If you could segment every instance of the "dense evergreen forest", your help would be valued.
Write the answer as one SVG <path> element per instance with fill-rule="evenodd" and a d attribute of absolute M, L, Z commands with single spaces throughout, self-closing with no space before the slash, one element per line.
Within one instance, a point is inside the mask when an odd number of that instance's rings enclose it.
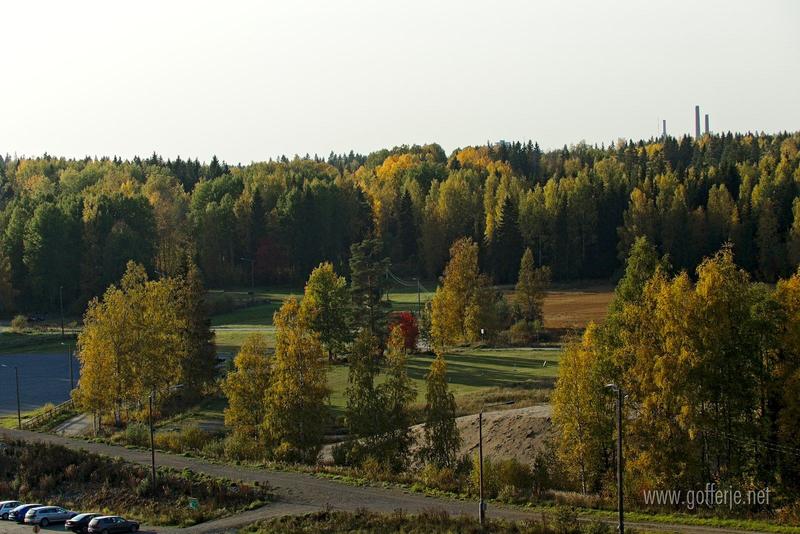
<path fill-rule="evenodd" d="M 496 283 L 514 283 L 524 248 L 531 247 L 538 265 L 549 265 L 555 280 L 614 277 L 636 236 L 645 235 L 675 267 L 693 272 L 699 261 L 730 240 L 737 263 L 760 280 L 771 282 L 794 271 L 800 257 L 800 134 L 729 134 L 619 142 L 612 146 L 579 145 L 543 152 L 536 143 L 503 142 L 455 150 L 449 157 L 439 145 L 403 146 L 371 153 L 287 158 L 237 166 L 178 159 L 167 161 L 155 154 L 147 159 L 91 158 L 72 160 L 45 155 L 37 158 L 0 157 L 0 313 L 58 310 L 61 295 L 66 309 L 80 314 L 88 300 L 119 280 L 129 259 L 143 264 L 153 275 L 180 273 L 193 256 L 210 286 L 248 285 L 252 274 L 257 284 L 301 283 L 321 261 L 331 261 L 339 272 L 346 272 L 350 245 L 372 235 L 381 238 L 394 270 L 407 276 L 440 276 L 452 242 L 465 235 L 481 244 L 481 261 Z"/>

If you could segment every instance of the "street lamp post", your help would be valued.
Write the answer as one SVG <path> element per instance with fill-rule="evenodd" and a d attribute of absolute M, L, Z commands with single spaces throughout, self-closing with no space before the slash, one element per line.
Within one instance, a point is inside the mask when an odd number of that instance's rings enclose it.
<path fill-rule="evenodd" d="M 21 422 L 20 393 L 19 382 L 19 372 L 17 366 L 9 366 L 5 364 L 0 364 L 0 367 L 6 368 L 13 367 L 15 371 L 16 391 L 16 399 L 18 422 L 18 427 L 20 430 L 22 429 Z"/>
<path fill-rule="evenodd" d="M 155 393 L 155 388 L 154 386 L 149 398 L 149 408 L 148 415 L 150 431 L 151 455 L 152 477 L 152 492 L 155 497 L 156 492 L 156 467 L 155 460 L 154 437 L 153 412 L 153 405 Z"/>
<path fill-rule="evenodd" d="M 483 455 L 482 432 L 482 420 L 483 410 L 487 407 L 491 407 L 514 404 L 515 401 L 505 401 L 507 402 L 502 402 L 484 405 L 478 415 L 479 431 L 479 440 L 478 444 L 479 454 L 479 522 L 482 526 L 485 520 L 486 505 L 483 494 Z"/>
<path fill-rule="evenodd" d="M 71 342 L 62 342 L 61 344 L 66 346 L 67 350 L 70 387 L 70 393 L 74 388 L 74 384 L 73 361 L 73 350 Z"/>
<path fill-rule="evenodd" d="M 617 474 L 618 510 L 618 533 L 624 534 L 624 515 L 623 474 L 624 470 L 622 440 L 623 442 L 623 420 L 622 413 L 624 396 L 624 392 L 622 388 L 616 384 L 606 384 L 606 387 L 612 389 L 616 394 L 617 445 Z"/>

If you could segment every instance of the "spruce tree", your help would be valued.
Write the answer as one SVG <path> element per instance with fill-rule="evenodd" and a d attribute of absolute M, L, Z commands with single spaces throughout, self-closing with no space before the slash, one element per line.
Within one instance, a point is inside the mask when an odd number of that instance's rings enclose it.
<path fill-rule="evenodd" d="M 457 453 L 461 443 L 461 439 L 455 419 L 456 413 L 456 406 L 454 395 L 449 391 L 446 374 L 447 364 L 440 353 L 435 359 L 426 378 L 427 388 L 425 412 L 424 445 L 420 452 L 423 461 L 441 468 L 454 466 L 457 460 Z"/>
<path fill-rule="evenodd" d="M 182 381 L 185 391 L 191 395 L 200 395 L 205 387 L 213 383 L 216 375 L 216 349 L 206 300 L 206 293 L 199 270 L 192 261 L 189 266 L 182 285 L 182 311 L 185 330 L 183 337 L 186 345 L 186 358 L 182 360 Z"/>
<path fill-rule="evenodd" d="M 386 406 L 380 391 L 375 387 L 375 379 L 379 371 L 376 357 L 378 350 L 377 340 L 367 330 L 362 330 L 353 345 L 350 357 L 350 366 L 348 376 L 348 385 L 345 392 L 346 400 L 346 409 L 345 420 L 349 433 L 354 440 L 349 459 L 356 463 L 360 463 L 366 455 L 377 456 L 375 444 L 386 430 Z"/>
<path fill-rule="evenodd" d="M 387 315 L 390 305 L 384 297 L 384 293 L 388 290 L 388 277 L 389 259 L 384 255 L 382 242 L 377 239 L 368 239 L 351 246 L 350 268 L 351 282 L 350 288 L 355 324 L 367 330 L 382 342 L 385 338 L 387 327 Z"/>
<path fill-rule="evenodd" d="M 416 222 L 414 216 L 412 199 L 407 189 L 402 196 L 398 216 L 398 230 L 403 261 L 417 256 L 417 236 L 418 232 Z"/>
<path fill-rule="evenodd" d="M 492 270 L 495 281 L 500 284 L 514 282 L 522 255 L 523 239 L 519 227 L 519 216 L 517 208 L 511 197 L 507 196 L 503 204 L 500 220 L 491 239 L 491 250 Z"/>

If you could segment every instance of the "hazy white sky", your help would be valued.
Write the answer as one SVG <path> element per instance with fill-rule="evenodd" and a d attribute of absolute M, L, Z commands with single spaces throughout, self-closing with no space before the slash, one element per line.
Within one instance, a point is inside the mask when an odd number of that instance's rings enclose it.
<path fill-rule="evenodd" d="M 143 156 L 156 151 L 167 157 L 197 157 L 207 161 L 213 153 L 231 163 L 268 159 L 277 155 L 371 150 L 406 143 L 439 142 L 448 152 L 457 147 L 502 139 L 534 140 L 547 149 L 579 141 L 606 142 L 622 137 L 638 139 L 656 134 L 660 118 L 666 118 L 670 134 L 693 132 L 694 104 L 710 114 L 712 130 L 800 130 L 800 1 L 470 1 L 201 1 L 57 1 L 13 0 L 0 4 L 0 103 L 0 153 Z"/>

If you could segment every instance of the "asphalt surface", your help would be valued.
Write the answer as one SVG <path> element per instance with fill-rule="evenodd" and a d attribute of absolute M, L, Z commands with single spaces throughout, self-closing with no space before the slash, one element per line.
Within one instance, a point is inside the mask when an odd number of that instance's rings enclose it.
<path fill-rule="evenodd" d="M 0 356 L 0 364 L 7 367 L 0 367 L 0 415 L 16 413 L 16 390 L 14 366 L 18 367 L 19 371 L 20 391 L 20 407 L 23 412 L 35 409 L 49 402 L 56 404 L 66 401 L 70 398 L 70 387 L 69 360 L 65 349 L 64 353 L 5 354 Z M 73 356 L 73 380 L 77 385 L 79 374 L 79 363 Z"/>
<path fill-rule="evenodd" d="M 278 497 L 277 501 L 262 508 L 186 529 L 154 528 L 142 527 L 142 532 L 207 534 L 233 531 L 237 528 L 265 518 L 305 513 L 328 508 L 351 511 L 363 508 L 382 513 L 389 513 L 399 509 L 412 513 L 435 509 L 445 510 L 452 515 L 477 515 L 477 503 L 447 498 L 430 497 L 395 488 L 354 486 L 305 474 L 211 463 L 203 460 L 156 452 L 156 464 L 180 470 L 185 468 L 214 476 L 247 482 L 269 483 Z M 123 447 L 89 442 L 34 432 L 0 429 L 0 437 L 53 443 L 109 456 L 118 456 L 129 461 L 150 465 L 150 451 L 131 450 Z M 746 531 L 654 523 L 630 522 L 631 527 L 643 530 L 697 534 L 741 533 Z M 488 508 L 487 517 L 520 520 L 541 518 L 540 514 L 492 504 Z M 3 530 L 4 524 L 0 522 L 0 533 L 30 532 L 30 526 L 25 530 Z"/>

